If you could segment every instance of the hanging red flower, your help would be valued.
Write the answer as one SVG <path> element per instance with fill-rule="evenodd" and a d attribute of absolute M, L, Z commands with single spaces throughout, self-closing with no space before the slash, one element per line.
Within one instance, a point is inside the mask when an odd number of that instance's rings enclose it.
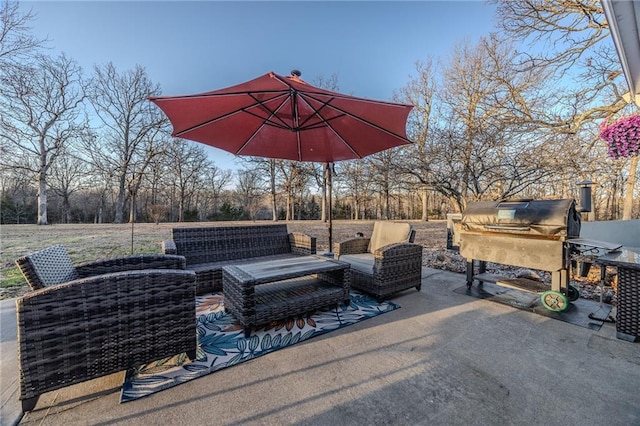
<path fill-rule="evenodd" d="M 610 124 L 606 121 L 602 123 L 599 128 L 600 132 L 600 138 L 607 142 L 609 150 L 608 155 L 613 158 L 629 157 L 638 155 L 640 150 L 640 114 L 633 115 L 621 118 Z"/>

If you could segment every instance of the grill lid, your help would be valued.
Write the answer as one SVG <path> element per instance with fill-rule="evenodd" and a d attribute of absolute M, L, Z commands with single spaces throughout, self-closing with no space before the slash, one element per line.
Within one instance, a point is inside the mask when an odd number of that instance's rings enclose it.
<path fill-rule="evenodd" d="M 575 206 L 575 200 L 571 199 L 540 200 L 526 199 L 519 199 L 517 200 L 493 201 L 483 201 L 470 203 L 463 213 L 461 223 L 463 231 L 472 232 L 484 232 L 511 233 L 533 235 L 560 236 L 576 237 L 580 234 L 580 215 Z"/>

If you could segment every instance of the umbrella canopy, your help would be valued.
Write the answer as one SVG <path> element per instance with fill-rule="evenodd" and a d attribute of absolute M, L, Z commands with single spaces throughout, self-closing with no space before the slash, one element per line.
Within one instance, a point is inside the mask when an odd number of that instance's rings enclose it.
<path fill-rule="evenodd" d="M 410 142 L 406 135 L 406 120 L 413 106 L 372 100 L 345 95 L 309 85 L 298 77 L 299 72 L 285 78 L 272 72 L 253 80 L 220 90 L 191 95 L 148 98 L 163 110 L 173 125 L 173 136 L 204 143 L 237 155 L 242 155 L 303 161 L 328 162 L 362 158 L 368 155 Z"/>
<path fill-rule="evenodd" d="M 330 163 L 343 160 L 358 159 L 394 147 L 410 143 L 406 135 L 406 120 L 413 106 L 349 96 L 309 85 L 299 78 L 300 72 L 293 70 L 291 76 L 284 77 L 271 72 L 250 81 L 223 89 L 192 95 L 153 97 L 148 98 L 161 108 L 173 125 L 173 136 L 200 142 L 239 155 L 303 161 Z M 331 173 L 329 173 L 328 217 L 329 251 L 332 249 L 331 193 Z"/>

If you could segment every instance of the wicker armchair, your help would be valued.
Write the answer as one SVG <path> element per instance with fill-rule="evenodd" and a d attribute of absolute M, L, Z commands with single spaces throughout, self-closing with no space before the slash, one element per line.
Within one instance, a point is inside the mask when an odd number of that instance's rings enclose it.
<path fill-rule="evenodd" d="M 43 393 L 134 367 L 149 362 L 182 353 L 194 360 L 196 348 L 195 295 L 195 272 L 185 270 L 185 260 L 182 256 L 150 255 L 139 255 L 86 263 L 74 267 L 63 245 L 57 245 L 20 258 L 16 262 L 33 290 L 16 301 L 18 354 L 20 381 L 20 396 L 23 412 L 32 410 Z"/>
<path fill-rule="evenodd" d="M 333 248 L 334 258 L 351 264 L 351 287 L 373 295 L 379 302 L 400 291 L 415 287 L 419 292 L 421 288 L 422 256 L 422 245 L 414 244 L 415 231 L 410 224 L 378 221 L 374 223 L 373 233 L 370 238 L 359 237 L 339 243 L 335 243 Z"/>

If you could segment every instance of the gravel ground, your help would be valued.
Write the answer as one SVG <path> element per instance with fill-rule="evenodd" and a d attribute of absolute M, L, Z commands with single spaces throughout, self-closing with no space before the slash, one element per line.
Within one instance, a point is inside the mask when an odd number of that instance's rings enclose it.
<path fill-rule="evenodd" d="M 458 254 L 447 250 L 435 249 L 423 251 L 423 265 L 431 268 L 445 270 L 464 274 L 466 271 L 466 262 L 464 258 Z M 600 285 L 600 269 L 592 266 L 587 277 L 581 277 L 572 275 L 570 278 L 570 284 L 579 289 L 581 299 L 600 300 L 600 295 L 603 289 Z M 545 271 L 538 271 L 511 266 L 491 263 L 487 262 L 487 272 L 511 278 L 517 277 L 532 278 L 546 283 L 551 285 L 551 274 Z M 617 279 L 615 275 L 615 271 L 608 268 L 606 277 L 607 285 L 604 289 L 603 298 L 603 302 L 611 304 L 615 304 L 615 289 L 617 285 Z"/>
<path fill-rule="evenodd" d="M 26 254 L 57 243 L 63 243 L 76 263 L 97 259 L 123 255 L 131 253 L 132 239 L 132 229 L 130 224 L 74 224 L 45 226 L 29 225 L 1 225 L 0 299 L 16 297 L 25 293 L 29 289 L 14 264 L 15 259 Z M 423 257 L 423 265 L 430 268 L 445 270 L 458 273 L 465 273 L 466 263 L 463 257 L 456 253 L 446 250 L 446 220 L 433 220 L 427 222 L 415 221 L 411 222 L 416 231 L 415 242 L 424 246 Z M 171 238 L 171 228 L 176 227 L 223 226 L 237 224 L 233 222 L 214 222 L 212 223 L 183 223 L 135 224 L 133 232 L 133 249 L 134 253 L 151 252 L 160 252 L 160 241 Z M 290 231 L 297 231 L 316 236 L 318 251 L 327 251 L 329 247 L 327 225 L 319 221 L 291 221 L 286 223 Z M 357 232 L 361 232 L 366 236 L 370 235 L 374 221 L 353 221 L 333 220 L 333 242 L 343 241 L 354 236 Z M 599 268 L 592 268 L 587 278 L 571 277 L 571 284 L 579 289 L 582 298 L 600 300 Z M 487 272 L 494 273 L 510 277 L 538 275 L 542 281 L 550 283 L 550 274 L 545 272 L 525 270 L 521 268 L 487 263 Z M 613 287 L 605 287 L 603 302 L 615 303 L 615 290 L 616 281 L 613 271 L 607 271 L 607 282 Z M 267 224 L 272 222 L 260 222 L 257 224 Z M 461 286 L 466 282 L 462 278 Z M 247 221 L 239 224 L 247 225 Z"/>

